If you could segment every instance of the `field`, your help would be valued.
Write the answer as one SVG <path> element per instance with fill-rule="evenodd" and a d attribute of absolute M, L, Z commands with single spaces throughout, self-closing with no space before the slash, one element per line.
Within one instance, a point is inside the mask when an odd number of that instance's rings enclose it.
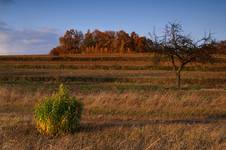
<path fill-rule="evenodd" d="M 217 56 L 221 61 L 214 64 L 209 63 L 205 64 L 191 64 L 186 67 L 182 73 L 182 90 L 177 90 L 175 84 L 175 75 L 167 58 L 163 58 L 159 64 L 153 54 L 131 54 L 119 55 L 121 54 L 107 55 L 83 54 L 69 57 L 31 56 L 0 56 L 0 149 L 72 149 L 97 150 L 101 149 L 106 150 L 126 149 L 142 150 L 195 149 L 226 149 L 226 56 Z M 33 118 L 33 109 L 36 103 L 46 96 L 51 95 L 58 87 L 60 83 L 64 83 L 70 88 L 71 94 L 75 96 L 83 103 L 85 108 L 83 113 L 81 125 L 77 131 L 73 134 L 62 135 L 55 137 L 49 137 L 39 134 L 36 129 Z"/>

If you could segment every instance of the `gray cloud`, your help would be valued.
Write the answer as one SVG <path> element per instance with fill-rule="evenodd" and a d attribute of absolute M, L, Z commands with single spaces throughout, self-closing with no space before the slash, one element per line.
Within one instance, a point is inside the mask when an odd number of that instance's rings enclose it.
<path fill-rule="evenodd" d="M 0 27 L 6 27 L 8 25 L 4 22 L 0 21 Z"/>
<path fill-rule="evenodd" d="M 24 29 L 20 30 L 14 29 L 10 27 L 6 23 L 2 22 L 0 22 L 0 55 L 9 54 L 39 54 L 48 53 L 51 49 L 57 45 L 59 35 L 57 30 L 47 28 L 33 29 Z"/>

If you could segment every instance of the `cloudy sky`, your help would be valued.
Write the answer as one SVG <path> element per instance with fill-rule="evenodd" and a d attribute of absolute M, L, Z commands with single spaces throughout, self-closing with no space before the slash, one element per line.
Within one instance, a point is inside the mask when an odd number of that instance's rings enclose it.
<path fill-rule="evenodd" d="M 51 48 L 55 47 L 57 45 L 59 36 L 63 34 L 66 29 L 75 28 L 84 31 L 97 29 L 106 30 L 118 30 L 122 29 L 128 32 L 135 31 L 142 35 L 148 35 L 148 33 L 153 31 L 153 27 L 159 32 L 161 31 L 163 26 L 169 21 L 178 21 L 182 23 L 186 32 L 191 34 L 194 38 L 198 38 L 206 32 L 210 31 L 214 33 L 214 37 L 219 40 L 226 39 L 226 0 L 144 0 L 84 0 L 0 0 L 0 55 L 5 54 L 44 54 L 49 52 Z"/>

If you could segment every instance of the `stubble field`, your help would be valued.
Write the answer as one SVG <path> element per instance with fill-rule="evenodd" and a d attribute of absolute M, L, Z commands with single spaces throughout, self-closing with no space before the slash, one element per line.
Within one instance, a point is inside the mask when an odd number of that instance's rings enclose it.
<path fill-rule="evenodd" d="M 192 64 L 186 67 L 182 74 L 182 90 L 177 90 L 175 84 L 175 76 L 170 65 L 170 62 L 165 58 L 159 63 L 152 54 L 127 54 L 101 55 L 88 54 L 68 57 L 32 56 L 0 56 L 0 145 L 1 149 L 101 149 L 105 150 L 126 149 L 144 149 L 148 150 L 165 149 L 226 149 L 226 56 L 218 56 L 222 63 L 210 64 Z M 47 137 L 37 132 L 33 118 L 33 109 L 36 103 L 56 90 L 60 83 L 63 83 L 69 87 L 72 95 L 76 96 L 84 105 L 84 111 L 80 128 L 72 134 L 62 135 L 55 137 Z"/>

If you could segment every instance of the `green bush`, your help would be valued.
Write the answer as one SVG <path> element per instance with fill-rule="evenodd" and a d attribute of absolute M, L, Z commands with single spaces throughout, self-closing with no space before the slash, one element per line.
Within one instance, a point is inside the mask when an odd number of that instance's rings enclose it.
<path fill-rule="evenodd" d="M 81 103 L 77 101 L 75 97 L 71 97 L 67 88 L 62 84 L 61 84 L 57 93 L 54 94 L 50 97 L 46 97 L 43 102 L 42 100 L 35 108 L 35 115 L 34 115 L 36 123 L 37 128 L 41 133 L 49 135 L 53 135 L 62 133 L 71 132 L 76 129 L 79 125 L 83 108 Z"/>

